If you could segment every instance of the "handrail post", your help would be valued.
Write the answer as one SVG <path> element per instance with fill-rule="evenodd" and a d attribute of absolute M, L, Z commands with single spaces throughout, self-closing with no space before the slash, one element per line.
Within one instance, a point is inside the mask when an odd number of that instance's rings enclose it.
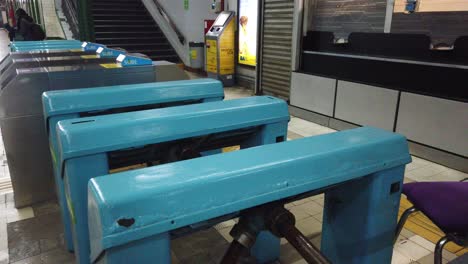
<path fill-rule="evenodd" d="M 158 0 L 154 0 L 154 2 L 159 12 L 162 16 L 168 23 L 177 35 L 181 44 L 185 44 L 185 38 L 181 32 L 171 18 L 164 8 L 159 2 Z"/>

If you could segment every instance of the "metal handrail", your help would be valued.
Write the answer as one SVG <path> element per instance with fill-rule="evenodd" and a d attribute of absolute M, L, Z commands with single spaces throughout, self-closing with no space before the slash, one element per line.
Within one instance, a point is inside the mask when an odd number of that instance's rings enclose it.
<path fill-rule="evenodd" d="M 77 1 L 75 0 L 62 0 L 62 10 L 65 16 L 66 17 L 71 30 L 74 37 L 78 39 L 80 35 L 78 23 L 78 14 Z"/>
<path fill-rule="evenodd" d="M 177 27 L 168 14 L 165 10 L 163 6 L 160 4 L 158 0 L 154 0 L 154 2 L 159 12 L 162 16 L 167 22 L 171 27 L 177 35 L 180 42 L 183 44 L 185 43 L 185 38 L 181 32 Z"/>

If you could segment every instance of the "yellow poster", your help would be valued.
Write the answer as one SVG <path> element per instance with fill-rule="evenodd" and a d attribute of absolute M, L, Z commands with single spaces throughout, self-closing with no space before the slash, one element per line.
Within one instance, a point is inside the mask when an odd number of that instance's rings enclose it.
<path fill-rule="evenodd" d="M 220 74 L 225 75 L 234 74 L 235 70 L 235 54 L 234 50 L 235 24 L 235 19 L 232 19 L 225 28 L 219 40 L 220 50 Z"/>
<path fill-rule="evenodd" d="M 239 49 L 238 62 L 245 65 L 256 66 L 257 41 L 258 21 L 258 0 L 239 0 L 239 37 L 238 41 Z"/>
<path fill-rule="evenodd" d="M 206 49 L 207 55 L 206 57 L 207 71 L 213 73 L 217 74 L 217 41 L 213 39 L 207 39 L 206 42 Z"/>
<path fill-rule="evenodd" d="M 105 64 L 100 64 L 100 66 L 104 68 L 109 69 L 121 68 L 122 66 L 120 64 L 116 63 L 107 63 Z"/>
<path fill-rule="evenodd" d="M 198 50 L 191 50 L 190 53 L 191 59 L 196 60 L 198 56 L 197 51 Z"/>
<path fill-rule="evenodd" d="M 81 58 L 84 59 L 93 59 L 98 58 L 97 55 L 82 55 Z"/>

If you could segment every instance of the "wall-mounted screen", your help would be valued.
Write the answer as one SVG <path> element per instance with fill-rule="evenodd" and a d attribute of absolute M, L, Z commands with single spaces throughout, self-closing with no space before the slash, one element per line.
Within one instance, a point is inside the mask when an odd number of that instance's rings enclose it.
<path fill-rule="evenodd" d="M 239 0 L 239 25 L 238 29 L 239 33 L 239 53 L 238 62 L 245 65 L 256 66 L 257 41 L 258 21 L 258 8 L 259 0 Z"/>
<path fill-rule="evenodd" d="M 229 17 L 230 14 L 228 13 L 221 13 L 217 18 L 213 25 L 216 26 L 224 26 L 224 25 Z"/>

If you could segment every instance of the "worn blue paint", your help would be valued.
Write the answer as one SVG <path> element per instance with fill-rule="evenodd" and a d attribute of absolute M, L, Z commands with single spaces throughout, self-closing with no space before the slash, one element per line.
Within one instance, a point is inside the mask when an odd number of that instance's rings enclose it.
<path fill-rule="evenodd" d="M 96 52 L 101 47 L 107 49 L 105 45 L 89 42 L 81 42 L 73 40 L 74 41 L 48 41 L 36 42 L 32 41 L 20 42 L 13 42 L 11 45 L 11 50 L 19 52 L 24 51 L 31 51 L 49 49 L 80 49 L 84 51 L 92 52 Z M 119 54 L 125 53 L 124 51 L 120 51 Z M 112 56 L 117 57 L 118 55 Z"/>
<path fill-rule="evenodd" d="M 326 195 L 322 244 L 323 251 L 332 263 L 391 263 L 393 238 L 387 234 L 395 230 L 398 207 L 396 200 L 400 197 L 401 189 L 390 195 L 390 185 L 403 183 L 404 165 L 411 161 L 406 140 L 403 136 L 375 128 L 365 127 L 356 129 L 269 145 L 142 169 L 92 179 L 88 186 L 88 201 L 89 229 L 91 241 L 91 255 L 93 259 L 101 255 L 101 262 L 111 264 L 120 263 L 119 256 L 131 257 L 134 263 L 139 263 L 139 257 L 152 258 L 154 263 L 170 263 L 164 259 L 159 259 L 159 251 L 138 251 L 138 241 L 166 234 L 176 229 L 267 203 L 293 197 L 297 195 L 325 189 Z M 120 226 L 117 221 L 123 218 L 136 220 L 130 227 Z M 155 247 L 161 242 L 156 240 Z"/>
<path fill-rule="evenodd" d="M 228 132 L 251 127 L 259 127 L 258 132 L 250 137 L 241 147 L 250 147 L 274 143 L 280 138 L 285 139 L 287 134 L 287 124 L 289 120 L 288 105 L 282 100 L 267 96 L 263 97 L 255 97 L 226 101 L 165 108 L 111 115 L 59 121 L 56 127 L 57 133 L 57 150 L 58 166 L 57 171 L 61 171 L 66 185 L 65 191 L 72 205 L 69 209 L 76 218 L 76 225 L 71 226 L 76 236 L 75 251 L 80 263 L 89 263 L 89 242 L 87 220 L 87 190 L 86 185 L 89 179 L 107 174 L 106 170 L 107 162 L 104 158 L 107 152 L 141 146 L 206 135 L 214 133 Z M 275 259 L 280 252 L 271 252 L 270 257 Z M 280 242 L 275 237 L 276 243 Z"/>
<path fill-rule="evenodd" d="M 81 42 L 77 40 L 48 40 L 44 41 L 15 41 L 10 44 L 10 46 L 15 47 L 33 46 L 44 45 L 52 45 L 71 44 L 77 44 L 82 45 L 83 42 Z"/>
<path fill-rule="evenodd" d="M 116 57 L 116 58 L 122 54 L 126 54 L 126 51 L 113 49 L 104 47 L 101 49 L 97 48 L 96 53 L 102 58 L 109 58 Z"/>
<path fill-rule="evenodd" d="M 89 42 L 85 42 L 83 43 L 82 44 L 82 49 L 85 51 L 96 51 L 100 48 L 105 48 L 106 46 L 102 44 L 95 43 Z"/>
<path fill-rule="evenodd" d="M 55 126 L 59 121 L 69 119 L 75 118 L 79 118 L 79 113 L 74 113 L 70 114 L 66 114 L 48 117 L 47 121 L 48 125 L 47 130 L 48 134 L 50 151 L 52 156 L 53 168 L 56 190 L 58 200 L 61 211 L 61 217 L 64 229 L 64 238 L 67 249 L 70 252 L 74 250 L 73 244 L 73 240 L 71 228 L 71 223 L 65 196 L 64 185 L 60 172 L 58 171 L 56 151 L 57 149 L 56 133 Z"/>
<path fill-rule="evenodd" d="M 67 247 L 69 251 L 73 251 L 73 246 L 70 222 L 62 178 L 57 170 L 56 162 L 57 158 L 55 153 L 57 153 L 56 126 L 59 121 L 74 118 L 79 118 L 80 113 L 89 112 L 94 112 L 99 115 L 99 111 L 119 108 L 159 104 L 164 103 L 170 103 L 187 104 L 197 102 L 206 102 L 222 100 L 224 97 L 224 90 L 221 82 L 213 79 L 198 79 L 196 80 L 137 84 L 70 90 L 51 91 L 43 94 L 42 99 L 44 110 L 44 115 L 54 167 L 55 182 L 57 187 L 57 192 L 59 199 L 64 227 L 64 235 Z M 155 105 L 154 108 L 160 107 Z"/>
<path fill-rule="evenodd" d="M 80 49 L 82 48 L 80 44 L 80 43 L 75 44 L 71 43 L 70 44 L 52 45 L 39 45 L 29 46 L 15 47 L 11 47 L 11 51 L 16 52 L 25 52 L 41 50 L 61 50 L 76 49 Z"/>
<path fill-rule="evenodd" d="M 87 43 L 74 40 L 56 40 L 54 41 L 26 41 L 14 42 L 10 44 L 11 51 L 29 51 L 47 49 L 78 49 L 83 48 Z"/>
<path fill-rule="evenodd" d="M 335 188 L 326 193 L 325 201 L 321 249 L 335 263 L 348 263 L 352 264 L 369 263 L 391 263 L 391 258 L 393 251 L 393 244 L 400 200 L 400 192 L 403 183 L 404 165 L 373 173 L 362 179 Z M 391 187 L 394 183 L 400 186 L 398 191 L 391 194 Z M 351 203 L 343 203 L 339 201 L 354 201 Z"/>
<path fill-rule="evenodd" d="M 117 58 L 117 62 L 121 64 L 123 68 L 124 67 L 140 65 L 152 65 L 153 63 L 151 59 L 137 56 L 127 55 L 123 54 L 118 57 Z"/>

